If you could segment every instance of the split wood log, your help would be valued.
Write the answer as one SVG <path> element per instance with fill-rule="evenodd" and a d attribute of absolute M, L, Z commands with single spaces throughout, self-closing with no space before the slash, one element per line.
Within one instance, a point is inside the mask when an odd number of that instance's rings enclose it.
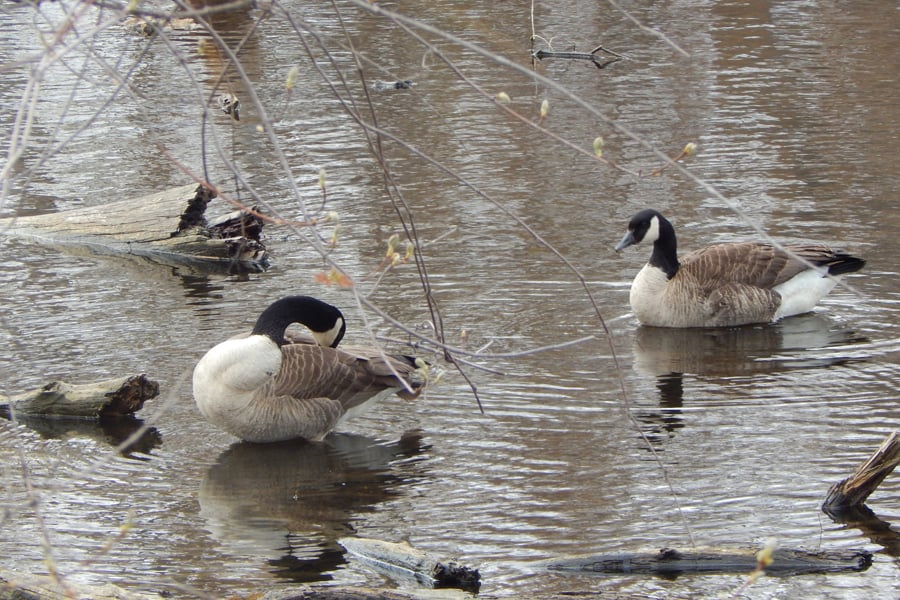
<path fill-rule="evenodd" d="M 191 184 L 152 194 L 100 205 L 41 215 L 0 219 L 0 233 L 66 247 L 87 249 L 97 254 L 138 256 L 171 266 L 190 266 L 203 271 L 226 272 L 242 271 L 258 272 L 268 268 L 268 254 L 260 239 L 263 223 L 255 209 L 231 211 L 214 219 L 205 218 L 207 206 L 216 196 L 215 192 L 202 185 Z"/>
<path fill-rule="evenodd" d="M 740 552 L 706 551 L 699 550 L 681 552 L 673 549 L 665 548 L 654 554 L 622 553 L 576 557 L 548 561 L 543 564 L 549 570 L 609 574 L 640 574 L 670 576 L 689 573 L 748 573 L 757 569 L 758 563 L 755 552 L 749 551 L 745 554 Z M 830 573 L 867 570 L 872 562 L 872 554 L 864 550 L 809 551 L 786 549 L 776 549 L 773 554 L 773 562 L 765 568 L 766 575 L 787 576 L 817 573 Z"/>
<path fill-rule="evenodd" d="M 67 417 L 99 419 L 130 415 L 141 409 L 145 401 L 157 396 L 159 392 L 159 383 L 149 379 L 144 374 L 84 384 L 74 384 L 58 381 L 51 382 L 41 388 L 8 397 L 0 395 L 0 407 L 15 415 Z"/>
<path fill-rule="evenodd" d="M 849 477 L 835 484 L 829 489 L 822 507 L 823 511 L 829 514 L 838 513 L 843 510 L 861 506 L 869 496 L 894 469 L 900 462 L 900 435 L 895 431 L 888 436 L 877 450 Z"/>
<path fill-rule="evenodd" d="M 374 566 L 384 568 L 391 571 L 411 575 L 421 582 L 436 587 L 451 587 L 476 592 L 480 586 L 480 575 L 478 570 L 463 566 L 452 561 L 444 562 L 405 543 L 395 543 L 366 538 L 341 538 L 337 542 L 351 553 L 358 556 Z"/>

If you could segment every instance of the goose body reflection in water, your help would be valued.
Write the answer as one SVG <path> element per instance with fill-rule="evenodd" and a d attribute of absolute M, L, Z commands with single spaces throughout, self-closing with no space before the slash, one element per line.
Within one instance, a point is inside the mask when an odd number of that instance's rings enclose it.
<path fill-rule="evenodd" d="M 811 312 L 776 323 L 728 328 L 669 328 L 638 326 L 633 343 L 634 367 L 639 373 L 656 378 L 660 408 L 641 411 L 637 418 L 647 424 L 651 439 L 666 431 L 669 435 L 683 426 L 683 417 L 680 410 L 683 406 L 684 382 L 686 376 L 710 379 L 768 375 L 795 369 L 825 368 L 854 360 L 855 353 L 848 346 L 865 343 L 866 339 L 851 329 L 844 328 L 824 315 Z"/>
<path fill-rule="evenodd" d="M 222 453 L 203 478 L 199 491 L 200 514 L 213 536 L 235 556 L 256 556 L 264 559 L 277 575 L 299 582 L 328 579 L 324 574 L 345 563 L 344 552 L 335 540 L 348 534 L 348 522 L 394 496 L 410 478 L 398 475 L 399 463 L 420 455 L 426 450 L 419 434 L 408 434 L 396 442 L 382 443 L 363 436 L 333 433 L 318 444 L 299 440 L 269 444 L 236 443 Z"/>

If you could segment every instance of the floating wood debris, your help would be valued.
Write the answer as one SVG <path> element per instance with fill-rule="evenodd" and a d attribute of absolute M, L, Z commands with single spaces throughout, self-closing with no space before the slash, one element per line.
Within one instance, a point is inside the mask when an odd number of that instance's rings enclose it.
<path fill-rule="evenodd" d="M 144 374 L 130 376 L 83 384 L 73 384 L 60 381 L 53 381 L 40 388 L 7 397 L 0 395 L 0 408 L 18 415 L 64 417 L 100 419 L 131 415 L 140 410 L 146 400 L 156 397 L 159 393 L 159 384 Z"/>
<path fill-rule="evenodd" d="M 576 60 L 590 60 L 597 68 L 601 69 L 613 63 L 625 58 L 625 56 L 607 49 L 602 46 L 598 46 L 588 53 L 569 51 L 552 51 L 540 49 L 532 53 L 533 57 L 539 60 L 543 60 L 547 58 L 554 58 Z M 602 52 L 608 56 L 603 56 L 597 53 Z"/>
<path fill-rule="evenodd" d="M 699 550 L 683 551 L 666 548 L 656 553 L 620 553 L 567 558 L 545 562 L 546 569 L 557 571 L 575 571 L 585 573 L 620 574 L 636 574 L 669 576 L 692 573 L 749 573 L 757 568 L 757 559 L 753 550 L 745 553 L 739 551 L 729 552 L 718 550 L 703 551 Z M 766 574 L 772 576 L 785 576 L 816 573 L 830 573 L 867 570 L 872 562 L 872 554 L 864 550 L 807 551 L 792 549 L 778 549 L 774 551 L 772 564 L 766 567 Z"/>
<path fill-rule="evenodd" d="M 373 566 L 408 575 L 427 585 L 435 587 L 453 587 L 475 592 L 480 588 L 480 575 L 477 569 L 473 569 L 451 561 L 442 561 L 405 543 L 395 543 L 366 538 L 342 538 L 337 542 L 351 553 L 358 556 Z"/>
<path fill-rule="evenodd" d="M 268 268 L 268 254 L 260 238 L 263 224 L 256 207 L 234 210 L 208 222 L 206 216 L 207 207 L 217 194 L 203 185 L 191 184 L 136 198 L 43 215 L 0 219 L 0 234 L 35 240 L 46 244 L 86 249 L 98 254 L 141 257 L 169 266 L 187 266 L 203 272 L 258 272 Z"/>

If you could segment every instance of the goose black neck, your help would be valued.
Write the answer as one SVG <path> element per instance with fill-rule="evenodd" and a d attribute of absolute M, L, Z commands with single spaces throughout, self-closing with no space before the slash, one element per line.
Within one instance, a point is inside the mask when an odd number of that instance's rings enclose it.
<path fill-rule="evenodd" d="M 669 280 L 678 272 L 679 266 L 677 254 L 677 241 L 672 224 L 659 214 L 659 236 L 654 242 L 653 249 L 649 263 L 653 266 L 659 268 L 665 272 Z"/>
<path fill-rule="evenodd" d="M 333 306 L 315 298 L 307 296 L 289 296 L 276 301 L 262 312 L 255 325 L 252 334 L 257 335 L 266 335 L 281 347 L 286 343 L 284 333 L 288 326 L 294 323 L 300 323 L 314 332 L 327 332 L 335 327 L 339 319 L 343 322 L 343 316 L 340 310 Z M 333 342 L 331 347 L 336 347 L 344 334 L 343 327 Z"/>

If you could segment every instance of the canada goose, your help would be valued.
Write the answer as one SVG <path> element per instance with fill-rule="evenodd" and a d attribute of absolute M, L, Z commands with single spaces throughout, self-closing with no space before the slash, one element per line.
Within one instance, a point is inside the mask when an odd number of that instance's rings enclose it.
<path fill-rule="evenodd" d="M 781 249 L 768 244 L 751 242 L 715 244 L 690 253 L 679 260 L 675 233 L 672 224 L 656 210 L 646 209 L 636 214 L 630 221 L 627 234 L 615 248 L 616 252 L 643 241 L 654 243 L 649 261 L 636 276 L 631 286 L 630 303 L 636 318 L 645 325 L 665 327 L 718 327 L 770 322 L 811 311 L 817 302 L 832 290 L 840 276 L 857 271 L 865 265 L 864 260 L 822 245 L 788 245 Z"/>
<path fill-rule="evenodd" d="M 201 358 L 193 371 L 193 393 L 200 412 L 214 425 L 244 440 L 254 442 L 272 442 L 298 438 L 320 440 L 345 419 L 361 412 L 382 397 L 395 392 L 406 400 L 417 397 L 424 384 L 413 357 L 385 354 L 373 349 L 337 349 L 346 328 L 342 313 L 335 307 L 309 296 L 291 296 L 276 301 L 263 311 L 250 334 L 239 335 L 216 345 Z M 313 339 L 286 338 L 286 328 L 293 323 L 301 323 L 311 331 Z"/>

